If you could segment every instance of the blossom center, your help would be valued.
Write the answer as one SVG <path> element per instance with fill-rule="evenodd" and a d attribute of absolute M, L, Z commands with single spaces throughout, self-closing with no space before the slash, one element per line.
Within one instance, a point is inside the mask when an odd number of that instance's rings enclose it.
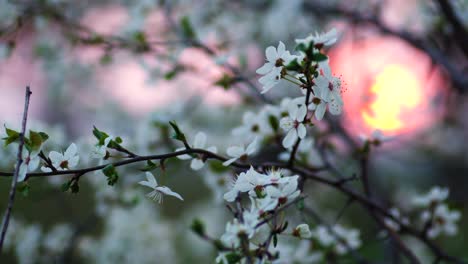
<path fill-rule="evenodd" d="M 59 167 L 63 169 L 67 169 L 68 167 L 68 162 L 69 161 L 65 160 L 61 162 L 59 166 Z"/>

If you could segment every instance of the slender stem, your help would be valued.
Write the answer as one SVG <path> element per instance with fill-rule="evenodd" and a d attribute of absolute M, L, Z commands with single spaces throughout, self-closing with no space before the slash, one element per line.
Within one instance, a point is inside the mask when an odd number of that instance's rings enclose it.
<path fill-rule="evenodd" d="M 30 97 L 32 93 L 29 87 L 26 87 L 24 109 L 22 123 L 22 127 L 21 132 L 19 138 L 19 144 L 18 149 L 17 160 L 15 169 L 13 177 L 9 194 L 9 199 L 7 207 L 5 214 L 3 218 L 1 234 L 0 239 L 0 252 L 2 252 L 4 242 L 9 223 L 14 202 L 16 187 L 19 174 L 20 168 L 23 162 L 22 155 L 25 138 L 25 134 L 26 128 Z"/>

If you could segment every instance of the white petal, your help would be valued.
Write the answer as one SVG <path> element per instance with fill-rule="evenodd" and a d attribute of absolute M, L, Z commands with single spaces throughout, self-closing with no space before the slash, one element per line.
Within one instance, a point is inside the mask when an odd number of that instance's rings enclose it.
<path fill-rule="evenodd" d="M 297 129 L 297 133 L 299 138 L 303 139 L 306 135 L 306 128 L 304 124 L 299 124 L 298 128 Z"/>
<path fill-rule="evenodd" d="M 282 143 L 285 148 L 289 148 L 292 147 L 297 139 L 297 133 L 295 129 L 291 129 L 287 134 L 285 138 L 283 139 Z"/>
<path fill-rule="evenodd" d="M 258 139 L 256 136 L 255 139 L 247 146 L 246 153 L 248 155 L 250 155 L 255 152 L 258 146 Z"/>
<path fill-rule="evenodd" d="M 306 105 L 303 105 L 298 109 L 296 119 L 298 121 L 300 121 L 304 120 L 305 117 L 307 113 L 307 109 Z"/>
<path fill-rule="evenodd" d="M 217 153 L 217 147 L 216 146 L 212 146 L 206 149 L 206 150 L 213 153 Z"/>
<path fill-rule="evenodd" d="M 43 166 L 41 167 L 41 171 L 48 173 L 46 172 L 52 172 L 52 170 L 48 167 Z"/>
<path fill-rule="evenodd" d="M 27 165 L 23 163 L 20 167 L 18 177 L 17 182 L 21 182 L 24 181 L 27 173 Z"/>
<path fill-rule="evenodd" d="M 72 158 L 68 160 L 68 168 L 73 168 L 77 166 L 80 158 L 79 156 L 76 156 L 72 157 Z"/>
<path fill-rule="evenodd" d="M 64 159 L 66 159 L 67 160 L 76 155 L 77 151 L 77 147 L 73 142 L 66 150 L 64 154 Z"/>
<path fill-rule="evenodd" d="M 195 137 L 194 143 L 193 144 L 194 148 L 204 148 L 204 147 L 206 143 L 206 134 L 202 132 L 198 132 Z"/>
<path fill-rule="evenodd" d="M 229 156 L 234 157 L 239 157 L 244 154 L 245 151 L 243 147 L 237 146 L 232 146 L 228 148 L 226 152 Z"/>
<path fill-rule="evenodd" d="M 256 70 L 256 73 L 259 74 L 264 75 L 268 73 L 273 69 L 274 65 L 274 64 L 269 62 L 267 63 L 266 63 L 261 67 Z"/>
<path fill-rule="evenodd" d="M 225 166 L 228 166 L 237 160 L 237 158 L 234 158 L 230 159 L 222 163 L 224 167 Z"/>
<path fill-rule="evenodd" d="M 31 157 L 29 163 L 27 167 L 28 167 L 28 171 L 32 171 L 36 170 L 39 165 L 40 161 L 41 160 L 37 157 L 33 157 L 32 159 Z"/>
<path fill-rule="evenodd" d="M 146 186 L 150 188 L 154 188 L 153 189 L 157 187 L 157 185 L 155 185 L 147 181 L 140 181 L 137 183 L 143 186 Z"/>
<path fill-rule="evenodd" d="M 191 168 L 194 170 L 199 170 L 204 167 L 204 162 L 200 159 L 196 158 L 194 158 L 191 163 Z"/>
<path fill-rule="evenodd" d="M 49 154 L 49 157 L 53 163 L 61 163 L 63 160 L 63 155 L 60 153 L 55 151 L 51 151 Z"/>
<path fill-rule="evenodd" d="M 238 191 L 234 189 L 233 189 L 229 191 L 223 195 L 223 197 L 226 201 L 231 202 L 232 202 L 236 199 L 238 195 Z"/>
<path fill-rule="evenodd" d="M 187 154 L 183 154 L 183 155 L 176 156 L 180 159 L 183 160 L 187 160 L 192 158 L 191 156 Z M 177 152 L 182 151 L 186 149 L 187 148 L 183 147 L 181 148 L 177 148 L 175 151 Z"/>
<path fill-rule="evenodd" d="M 288 106 L 288 113 L 291 119 L 295 120 L 297 115 L 298 109 L 297 105 L 292 101 Z"/>
<path fill-rule="evenodd" d="M 148 182 L 154 186 L 157 186 L 158 185 L 157 181 L 152 173 L 148 172 L 145 173 L 145 174 Z"/>
<path fill-rule="evenodd" d="M 267 60 L 270 62 L 275 62 L 277 58 L 277 54 L 276 50 L 273 46 L 269 46 L 266 50 L 265 52 Z"/>
<path fill-rule="evenodd" d="M 321 103 L 316 107 L 315 112 L 315 116 L 317 120 L 322 120 L 324 116 L 326 109 L 326 104 L 322 102 L 323 103 Z"/>
<path fill-rule="evenodd" d="M 280 58 L 282 56 L 285 51 L 286 50 L 285 45 L 283 42 L 279 41 L 279 44 L 277 50 L 277 54 Z"/>
<path fill-rule="evenodd" d="M 154 190 L 160 191 L 160 192 L 165 194 L 171 196 L 175 197 L 183 201 L 183 199 L 178 193 L 174 192 L 169 188 L 165 186 L 162 186 L 158 187 Z"/>

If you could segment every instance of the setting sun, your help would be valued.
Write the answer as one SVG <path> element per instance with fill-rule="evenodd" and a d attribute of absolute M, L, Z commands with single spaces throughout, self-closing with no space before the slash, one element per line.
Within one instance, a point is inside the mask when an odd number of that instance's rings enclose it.
<path fill-rule="evenodd" d="M 368 108 L 362 111 L 362 116 L 365 122 L 373 128 L 385 131 L 395 131 L 402 128 L 404 124 L 400 116 L 404 114 L 404 111 L 413 109 L 419 105 L 422 99 L 421 85 L 414 75 L 410 71 L 404 67 L 399 65 L 392 64 L 385 67 L 377 76 L 370 90 L 374 97 Z"/>

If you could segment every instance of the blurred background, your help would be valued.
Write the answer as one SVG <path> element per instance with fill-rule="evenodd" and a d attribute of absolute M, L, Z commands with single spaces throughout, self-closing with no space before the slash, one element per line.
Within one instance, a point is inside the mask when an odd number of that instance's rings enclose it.
<path fill-rule="evenodd" d="M 332 70 L 343 82 L 344 113 L 337 118 L 330 118 L 317 126 L 315 146 L 309 151 L 316 153 L 313 165 L 325 164 L 327 155 L 343 175 L 352 175 L 359 169 L 351 146 L 360 144 L 359 137 L 378 129 L 395 139 L 373 152 L 371 162 L 371 184 L 383 204 L 407 208 L 411 196 L 425 192 L 434 184 L 450 188 L 450 207 L 468 213 L 468 142 L 467 94 L 468 88 L 468 1 L 377 0 L 321 1 L 291 0 L 216 1 L 212 0 L 63 1 L 59 0 L 19 1 L 0 0 L 0 123 L 19 130 L 26 85 L 32 88 L 29 128 L 46 132 L 51 136 L 44 150 L 64 151 L 72 141 L 78 144 L 80 153 L 80 168 L 98 164 L 88 154 L 96 142 L 92 135 L 93 125 L 115 136 L 121 136 L 126 147 L 139 154 L 167 153 L 180 146 L 171 139 L 167 122 L 175 119 L 191 141 L 198 130 L 208 133 L 208 146 L 216 145 L 222 155 L 230 144 L 239 143 L 231 135 L 231 130 L 240 125 L 245 110 L 257 111 L 265 103 L 279 103 L 284 96 L 298 96 L 286 81 L 263 97 L 254 71 L 263 64 L 265 48 L 283 41 L 289 50 L 294 50 L 294 39 L 336 28 L 340 36 L 337 44 L 328 50 Z M 184 196 L 184 203 L 168 197 L 161 206 L 144 197 L 146 190 L 135 184 L 145 177 L 136 165 L 120 169 L 119 183 L 113 187 L 107 186 L 105 177 L 98 172 L 83 176 L 78 194 L 62 193 L 59 186 L 68 180 L 67 175 L 28 180 L 29 194 L 17 196 L 7 250 L 0 257 L 1 263 L 152 263 L 212 263 L 216 253 L 210 244 L 191 233 L 189 226 L 194 217 L 202 219 L 211 235 L 219 238 L 230 215 L 223 205 L 222 196 L 234 172 L 217 170 L 219 166 L 208 164 L 203 171 L 193 172 L 187 162 L 170 159 L 165 172 L 155 171 L 159 181 Z M 371 217 L 362 217 L 363 210 L 358 204 L 350 204 L 339 221 L 359 228 L 365 245 L 359 251 L 366 257 L 386 263 L 400 263 L 386 244 L 377 239 L 378 230 Z M 326 219 L 333 220 L 346 203 L 346 197 L 329 188 L 312 182 L 307 185 L 308 200 Z M 461 218 L 458 236 L 437 238 L 437 242 L 453 255 L 468 258 L 466 236 L 468 232 L 466 216 Z M 12 171 L 15 148 L 0 148 L 0 171 Z M 2 177 L 0 181 L 0 207 L 5 208 L 11 179 Z M 429 251 L 408 237 L 407 243 L 422 257 L 431 260 Z M 275 157 L 279 150 L 265 149 L 264 156 Z"/>

